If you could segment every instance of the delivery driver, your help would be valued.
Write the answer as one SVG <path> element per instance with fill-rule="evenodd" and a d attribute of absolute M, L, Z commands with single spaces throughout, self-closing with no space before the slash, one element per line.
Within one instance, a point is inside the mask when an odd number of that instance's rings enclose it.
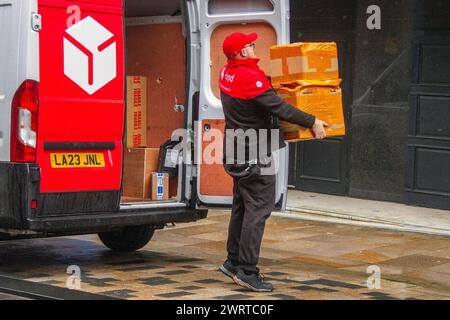
<path fill-rule="evenodd" d="M 224 146 L 224 168 L 234 181 L 232 211 L 229 226 L 227 247 L 228 255 L 227 259 L 219 269 L 238 284 L 257 292 L 269 292 L 273 289 L 271 283 L 264 281 L 257 267 L 265 223 L 275 206 L 275 172 L 264 173 L 265 168 L 272 167 L 271 152 L 276 151 L 272 146 L 270 129 L 280 129 L 277 123 L 278 119 L 312 129 L 316 137 L 322 140 L 325 136 L 324 126 L 329 126 L 311 115 L 301 111 L 285 102 L 277 95 L 265 73 L 258 66 L 259 60 L 254 52 L 256 33 L 246 35 L 241 33 L 233 33 L 223 41 L 223 50 L 228 59 L 228 63 L 222 70 L 219 81 L 221 96 L 226 125 L 226 132 Z M 254 140 L 250 137 L 239 139 L 239 135 L 232 132 L 248 133 L 248 137 L 256 131 L 258 140 L 263 135 L 259 133 L 265 129 L 267 133 L 267 157 L 257 155 L 251 150 L 255 145 Z M 286 146 L 280 133 L 278 148 Z M 244 160 L 239 152 L 240 146 L 245 149 Z M 234 150 L 231 154 L 227 150 Z"/>

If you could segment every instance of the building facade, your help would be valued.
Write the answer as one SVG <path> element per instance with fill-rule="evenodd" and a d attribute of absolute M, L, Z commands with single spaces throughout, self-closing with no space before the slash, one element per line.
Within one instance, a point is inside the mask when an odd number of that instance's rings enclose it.
<path fill-rule="evenodd" d="M 332 138 L 321 141 L 312 141 L 290 144 L 290 170 L 289 184 L 300 190 L 403 203 L 450 210 L 450 2 L 443 0 L 381 0 L 377 1 L 359 0 L 338 1 L 330 0 L 292 0 L 291 5 L 291 42 L 334 41 L 338 43 L 340 75 L 343 81 L 344 110 L 348 134 L 345 138 Z"/>

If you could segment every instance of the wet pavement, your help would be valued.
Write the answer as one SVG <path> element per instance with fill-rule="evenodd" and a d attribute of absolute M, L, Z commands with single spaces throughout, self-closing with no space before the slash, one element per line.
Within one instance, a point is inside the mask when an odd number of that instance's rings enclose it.
<path fill-rule="evenodd" d="M 81 272 L 80 290 L 127 299 L 288 299 L 450 299 L 450 237 L 411 233 L 358 226 L 317 222 L 274 216 L 268 221 L 261 254 L 261 270 L 267 279 L 273 282 L 275 289 L 273 293 L 253 293 L 236 285 L 216 269 L 225 257 L 229 210 L 211 210 L 208 219 L 157 231 L 152 241 L 142 250 L 129 254 L 120 254 L 112 252 L 103 246 L 96 235 L 0 242 L 0 272 L 11 274 L 22 279 L 63 287 L 74 283 L 67 273 L 68 266 L 78 266 Z M 380 270 L 380 288 L 367 286 L 367 282 L 374 284 Z"/>
<path fill-rule="evenodd" d="M 31 300 L 29 299 L 15 295 L 10 294 L 6 293 L 1 293 L 0 291 L 0 300 Z"/>
<path fill-rule="evenodd" d="M 295 190 L 288 191 L 287 210 L 304 218 L 327 222 L 333 222 L 333 220 L 339 219 L 339 223 L 353 224 L 357 223 L 361 225 L 381 227 L 400 231 L 413 232 L 450 236 L 450 211 L 412 206 L 396 203 L 353 198 L 345 196 L 339 196 L 306 192 Z"/>

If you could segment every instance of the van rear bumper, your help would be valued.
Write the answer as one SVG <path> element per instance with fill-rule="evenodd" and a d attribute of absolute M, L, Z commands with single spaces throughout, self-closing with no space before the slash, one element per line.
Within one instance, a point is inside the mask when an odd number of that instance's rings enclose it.
<path fill-rule="evenodd" d="M 88 233 L 97 233 L 117 229 L 126 226 L 136 226 L 143 225 L 163 227 L 166 223 L 172 223 L 193 222 L 207 217 L 207 209 L 190 209 L 181 207 L 179 208 L 168 208 L 146 209 L 124 210 L 114 213 L 101 213 L 67 216 L 48 217 L 28 220 L 28 229 L 36 232 L 57 233 L 71 233 L 75 234 Z"/>
<path fill-rule="evenodd" d="M 38 203 L 42 204 L 43 197 L 39 192 L 39 167 L 33 164 L 10 163 L 0 162 L 0 230 L 11 230 L 30 231 L 45 235 L 81 234 L 94 233 L 116 229 L 127 226 L 147 225 L 161 227 L 168 223 L 191 222 L 206 218 L 207 214 L 207 209 L 191 209 L 187 206 L 175 207 L 139 208 L 128 208 L 117 210 L 106 210 L 107 206 L 102 206 L 103 210 L 90 211 L 86 210 L 72 210 L 63 206 L 58 210 L 53 210 L 47 215 L 41 215 L 38 210 L 31 208 L 31 199 L 38 199 Z M 69 194 L 69 204 L 74 203 Z M 94 194 L 93 199 L 98 201 Z"/>

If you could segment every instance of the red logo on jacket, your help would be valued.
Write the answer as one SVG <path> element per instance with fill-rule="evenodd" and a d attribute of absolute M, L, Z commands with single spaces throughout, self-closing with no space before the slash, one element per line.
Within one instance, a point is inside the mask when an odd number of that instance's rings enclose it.
<path fill-rule="evenodd" d="M 247 59 L 245 60 L 229 60 L 227 65 L 222 69 L 219 81 L 219 87 L 222 92 L 235 98 L 250 100 L 271 89 L 271 85 L 264 71 L 260 69 L 258 65 L 259 59 Z"/>

